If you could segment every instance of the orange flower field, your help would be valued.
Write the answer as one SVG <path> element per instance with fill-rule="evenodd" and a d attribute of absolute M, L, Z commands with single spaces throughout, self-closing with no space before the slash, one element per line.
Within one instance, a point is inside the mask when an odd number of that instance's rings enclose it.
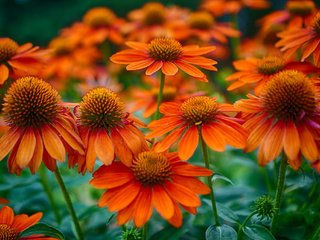
<path fill-rule="evenodd" d="M 0 20 L 0 240 L 36 239 L 97 240 L 111 239 L 134 240 L 320 240 L 320 2 L 316 0 L 226 0 L 172 1 L 60 1 L 55 2 L 34 0 L 12 1 L 5 0 L 0 6 L 5 17 Z M 11 27 L 18 22 L 24 28 L 22 16 L 18 16 L 24 8 L 33 25 L 27 23 L 22 33 Z M 49 10 L 42 12 L 29 14 L 33 8 Z M 8 16 L 14 17 L 14 12 L 18 19 L 10 24 Z M 68 20 L 63 16 L 70 10 Z M 38 26 L 46 26 L 37 32 Z"/>

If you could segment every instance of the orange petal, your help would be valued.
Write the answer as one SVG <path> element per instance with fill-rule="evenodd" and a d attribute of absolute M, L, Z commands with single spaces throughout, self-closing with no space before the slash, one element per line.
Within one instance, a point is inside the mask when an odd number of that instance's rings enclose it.
<path fill-rule="evenodd" d="M 57 160 L 62 162 L 65 161 L 65 156 L 66 154 L 65 149 L 62 142 L 59 137 L 52 128 L 48 125 L 44 125 L 41 130 L 42 137 L 44 145 L 47 151 L 51 157 Z"/>
<path fill-rule="evenodd" d="M 146 51 L 147 53 L 148 49 L 148 44 L 134 41 L 129 41 L 125 42 L 126 45 L 136 50 L 138 50 L 141 51 L 139 50 Z"/>
<path fill-rule="evenodd" d="M 210 176 L 214 173 L 210 170 L 199 166 L 196 166 L 189 164 L 188 163 L 179 161 L 179 162 L 172 164 L 172 172 L 175 174 L 183 176 Z"/>
<path fill-rule="evenodd" d="M 0 211 L 0 224 L 4 224 L 10 226 L 13 222 L 14 218 L 14 214 L 13 210 L 9 207 L 8 206 L 4 206 Z"/>
<path fill-rule="evenodd" d="M 20 130 L 17 128 L 10 128 L 0 139 L 0 161 L 10 152 L 19 139 L 20 137 Z"/>
<path fill-rule="evenodd" d="M 17 163 L 20 168 L 23 168 L 27 166 L 32 158 L 33 154 L 34 155 L 36 144 L 36 140 L 34 132 L 32 128 L 27 128 L 23 134 L 20 143 L 17 153 L 16 158 Z"/>
<path fill-rule="evenodd" d="M 201 48 L 197 46 L 186 46 L 184 47 L 183 48 L 183 55 L 190 56 L 197 56 L 206 54 L 211 52 L 215 50 L 217 48 L 213 46 L 205 47 L 201 47 Z"/>
<path fill-rule="evenodd" d="M 98 133 L 94 132 L 91 132 L 88 139 L 88 143 L 86 155 L 86 166 L 89 172 L 92 172 L 93 170 L 96 159 L 95 144 L 96 134 Z"/>
<path fill-rule="evenodd" d="M 146 71 L 146 75 L 151 75 L 158 71 L 163 65 L 163 62 L 161 61 L 156 61 L 148 67 Z"/>
<path fill-rule="evenodd" d="M 119 211 L 117 217 L 117 223 L 120 225 L 124 224 L 129 221 L 129 220 L 133 218 L 134 210 L 135 210 L 134 206 L 129 205 L 128 207 Z"/>
<path fill-rule="evenodd" d="M 37 129 L 36 131 L 35 129 L 34 133 L 36 141 L 36 145 L 34 153 L 31 160 L 29 164 L 30 171 L 34 174 L 35 174 L 41 164 L 41 163 L 43 156 L 43 143 L 40 135 Z"/>
<path fill-rule="evenodd" d="M 183 71 L 191 76 L 198 78 L 202 78 L 205 77 L 204 73 L 202 72 L 197 68 L 190 64 L 186 63 L 182 61 L 177 61 L 179 60 L 175 61 L 175 64 Z"/>
<path fill-rule="evenodd" d="M 122 163 L 129 167 L 132 165 L 133 156 L 131 151 L 123 139 L 118 132 L 114 129 L 111 132 L 111 138 L 115 149 L 115 153 L 116 155 Z"/>
<path fill-rule="evenodd" d="M 199 180 L 193 177 L 188 177 L 177 175 L 172 175 L 172 178 L 171 176 L 172 181 L 181 185 L 187 185 L 189 189 L 198 194 L 207 194 L 211 192 L 210 188 Z"/>
<path fill-rule="evenodd" d="M 174 214 L 172 218 L 168 219 L 169 223 L 173 225 L 173 226 L 177 228 L 181 227 L 182 223 L 182 214 L 180 209 L 178 205 L 178 204 L 175 203 L 174 206 Z"/>
<path fill-rule="evenodd" d="M 6 65 L 2 64 L 0 64 L 0 85 L 1 85 L 8 79 L 9 75 L 9 70 Z"/>
<path fill-rule="evenodd" d="M 135 154 L 139 153 L 141 150 L 141 142 L 139 136 L 138 136 L 131 131 L 127 126 L 123 126 L 125 127 L 118 127 L 117 130 L 123 139 L 124 141 L 131 151 Z"/>
<path fill-rule="evenodd" d="M 178 71 L 178 68 L 177 67 L 174 63 L 170 62 L 164 62 L 162 68 L 161 67 L 163 74 L 170 76 L 174 76 Z"/>
<path fill-rule="evenodd" d="M 219 131 L 215 128 L 216 124 L 214 123 L 209 123 L 211 124 L 206 124 L 202 126 L 201 131 L 202 136 L 205 143 L 212 149 L 219 152 L 223 152 L 225 150 L 226 146 L 226 142 L 224 134 Z"/>
<path fill-rule="evenodd" d="M 301 150 L 302 154 L 310 161 L 314 161 L 317 160 L 318 156 L 319 156 L 318 149 L 313 136 L 311 132 L 310 132 L 308 128 L 302 125 L 298 127 L 298 130 L 300 134 L 300 138 Z"/>
<path fill-rule="evenodd" d="M 199 134 L 198 130 L 196 126 L 193 126 L 189 128 L 182 137 L 179 142 L 178 149 L 179 156 L 181 159 L 182 160 L 186 160 L 190 158 L 192 156 L 196 149 L 198 144 L 199 138 Z"/>
<path fill-rule="evenodd" d="M 154 63 L 155 60 L 153 60 L 148 58 L 148 59 L 143 60 L 135 62 L 129 64 L 126 68 L 128 71 L 133 70 L 138 70 L 143 69 L 149 66 Z"/>
<path fill-rule="evenodd" d="M 294 123 L 290 121 L 290 122 L 287 123 L 285 128 L 284 143 L 284 150 L 289 159 L 297 159 L 297 157 L 300 151 L 300 141 L 299 134 Z"/>
<path fill-rule="evenodd" d="M 167 181 L 165 183 L 166 190 L 171 197 L 178 202 L 184 205 L 192 207 L 197 207 L 201 205 L 201 203 L 199 197 L 193 192 L 188 188 L 184 186 L 173 182 Z"/>
<path fill-rule="evenodd" d="M 284 137 L 284 131 L 285 129 L 284 124 L 282 121 L 278 121 L 275 125 L 271 127 L 267 134 L 262 141 L 263 141 L 264 155 L 267 162 L 276 159 L 282 150 L 283 149 Z"/>
<path fill-rule="evenodd" d="M 152 189 L 149 187 L 142 187 L 140 192 L 136 200 L 134 218 L 134 222 L 137 227 L 141 227 L 148 221 L 151 216 L 152 212 Z"/>
<path fill-rule="evenodd" d="M 181 135 L 185 130 L 185 128 L 179 128 L 173 131 L 167 136 L 162 140 L 155 145 L 155 151 L 160 152 L 166 151 L 172 144 L 174 144 Z"/>
<path fill-rule="evenodd" d="M 153 198 L 153 203 L 156 209 L 161 216 L 166 219 L 173 217 L 174 211 L 174 207 L 173 202 L 172 200 L 164 189 L 163 186 L 159 185 L 154 185 L 152 195 L 153 193 L 152 200 Z"/>
<path fill-rule="evenodd" d="M 39 222 L 42 217 L 43 214 L 40 212 L 38 212 L 29 217 L 23 218 L 23 221 L 21 221 L 21 219 L 17 218 L 21 215 L 16 216 L 12 225 L 12 228 L 16 229 L 18 232 L 22 232 L 23 231 L 31 226 L 35 225 L 38 221 Z"/>
<path fill-rule="evenodd" d="M 247 140 L 247 145 L 245 149 L 246 152 L 250 152 L 257 148 L 259 144 L 261 144 L 262 139 L 263 139 L 270 128 L 272 124 L 272 120 L 270 120 L 270 119 L 264 122 L 259 122 L 257 118 L 257 121 L 258 125 L 254 128 L 253 129 L 249 129 L 250 133 Z"/>
<path fill-rule="evenodd" d="M 102 129 L 97 132 L 97 133 L 94 144 L 96 154 L 101 161 L 106 165 L 107 165 L 111 164 L 114 159 L 114 147 L 112 142 L 109 136 L 106 131 L 107 130 Z"/>

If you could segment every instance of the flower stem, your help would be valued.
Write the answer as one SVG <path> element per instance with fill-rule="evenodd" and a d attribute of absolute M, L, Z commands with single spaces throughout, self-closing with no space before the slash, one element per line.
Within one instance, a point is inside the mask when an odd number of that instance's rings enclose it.
<path fill-rule="evenodd" d="M 58 207 L 54 199 L 51 188 L 49 183 L 47 173 L 46 175 L 46 170 L 44 166 L 41 166 L 39 172 L 40 177 L 42 186 L 43 186 L 44 190 L 46 193 L 48 197 L 48 199 L 50 203 L 57 222 L 59 225 L 61 222 L 61 216 L 59 212 Z"/>
<path fill-rule="evenodd" d="M 156 112 L 154 116 L 154 119 L 157 120 L 160 118 L 160 113 L 159 109 L 163 98 L 163 92 L 165 81 L 165 76 L 161 71 L 160 74 L 160 84 L 158 96 L 157 101 L 157 108 Z"/>
<path fill-rule="evenodd" d="M 64 183 L 60 172 L 58 166 L 57 167 L 55 172 L 55 176 L 62 192 L 64 197 L 69 211 L 72 218 L 73 222 L 75 226 L 76 231 L 79 240 L 84 240 L 83 234 L 80 226 L 79 221 L 77 217 L 71 201 L 71 199 Z"/>
<path fill-rule="evenodd" d="M 147 240 L 148 238 L 147 239 L 148 231 L 148 223 L 145 223 L 144 227 L 143 225 L 142 234 L 142 240 Z"/>
<path fill-rule="evenodd" d="M 278 180 L 276 193 L 275 206 L 275 212 L 272 220 L 271 227 L 271 232 L 275 234 L 278 219 L 278 215 L 280 210 L 280 206 L 284 190 L 285 180 L 286 173 L 287 159 L 285 154 L 283 153 L 280 164 Z"/>
<path fill-rule="evenodd" d="M 211 202 L 215 224 L 216 226 L 220 226 L 221 225 L 220 223 L 216 205 L 215 197 L 212 185 L 211 177 L 209 175 L 207 178 L 207 184 L 211 191 L 210 194 Z M 204 141 L 200 132 L 200 128 L 198 128 L 199 134 L 200 139 L 202 148 L 203 156 L 206 168 L 209 169 L 210 169 L 210 167 L 208 155 L 208 149 L 206 144 Z"/>
<path fill-rule="evenodd" d="M 257 213 L 257 211 L 253 211 L 250 215 L 248 215 L 244 221 L 240 226 L 238 230 L 238 235 L 237 240 L 241 240 L 242 236 L 242 230 L 246 225 L 247 223 L 251 218 L 253 216 Z"/>
<path fill-rule="evenodd" d="M 313 236 L 311 240 L 318 240 L 320 237 L 320 224 L 315 232 L 315 234 Z"/>

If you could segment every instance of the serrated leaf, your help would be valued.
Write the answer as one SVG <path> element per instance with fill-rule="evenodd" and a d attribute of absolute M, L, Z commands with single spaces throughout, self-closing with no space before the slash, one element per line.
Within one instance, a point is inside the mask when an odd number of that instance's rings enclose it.
<path fill-rule="evenodd" d="M 263 226 L 259 225 L 253 225 L 249 227 L 247 226 L 246 225 L 243 229 L 243 233 L 251 239 L 256 240 L 276 240 L 272 234 L 268 229 Z"/>
<path fill-rule="evenodd" d="M 235 230 L 231 227 L 227 225 L 223 224 L 222 226 L 215 226 L 213 225 L 209 226 L 207 230 L 206 231 L 206 240 L 236 240 L 237 238 L 237 234 Z"/>
<path fill-rule="evenodd" d="M 33 226 L 32 226 L 26 230 L 22 233 L 21 237 L 25 237 L 37 234 L 41 234 L 48 237 L 52 237 L 63 240 L 65 239 L 63 234 L 58 230 L 55 228 L 43 223 L 39 223 Z"/>
<path fill-rule="evenodd" d="M 231 223 L 238 223 L 239 221 L 239 219 L 237 215 L 229 208 L 219 203 L 216 203 L 219 217 Z"/>
<path fill-rule="evenodd" d="M 234 185 L 232 181 L 228 178 L 227 177 L 220 174 L 215 173 L 212 178 L 212 180 L 211 178 L 212 182 L 214 182 L 218 180 L 222 180 L 231 184 L 232 185 Z"/>

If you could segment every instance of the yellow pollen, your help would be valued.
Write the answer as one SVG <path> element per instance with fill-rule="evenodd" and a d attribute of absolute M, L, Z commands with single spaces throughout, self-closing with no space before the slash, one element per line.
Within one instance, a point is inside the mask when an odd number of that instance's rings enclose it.
<path fill-rule="evenodd" d="M 202 12 L 204 11 L 200 12 L 195 12 L 191 14 L 190 15 L 188 21 L 189 26 L 192 28 L 203 30 L 207 30 L 211 28 L 214 23 L 214 19 L 212 15 L 206 12 Z"/>
<path fill-rule="evenodd" d="M 9 225 L 4 224 L 0 224 L 0 240 L 17 240 L 18 238 L 18 234 L 19 236 L 18 232 L 15 232 L 17 231 L 13 229 L 8 226 Z"/>
<path fill-rule="evenodd" d="M 320 12 L 318 12 L 314 18 L 313 21 L 313 28 L 315 32 L 319 35 L 320 35 Z"/>
<path fill-rule="evenodd" d="M 86 94 L 83 98 L 80 104 L 80 119 L 82 124 L 89 127 L 94 128 L 100 128 L 109 129 L 117 125 L 121 124 L 121 119 L 125 116 L 124 109 L 124 105 L 121 101 L 117 94 L 109 89 L 100 87 L 93 89 Z"/>
<path fill-rule="evenodd" d="M 260 60 L 257 65 L 258 71 L 260 73 L 266 75 L 271 75 L 276 73 L 282 70 L 285 64 L 285 60 L 282 57 L 278 56 L 267 56 Z"/>
<path fill-rule="evenodd" d="M 173 61 L 179 58 L 182 53 L 182 47 L 180 43 L 174 39 L 170 38 L 166 38 L 162 37 L 163 38 L 156 38 L 152 40 L 148 47 L 149 49 L 149 54 L 151 58 L 161 61 Z"/>
<path fill-rule="evenodd" d="M 301 72 L 294 70 L 288 70 L 277 73 L 273 76 L 267 84 L 261 96 L 263 105 L 271 117 L 288 121 L 288 120 L 295 121 L 299 120 L 302 116 L 307 116 L 313 113 L 316 107 L 315 92 L 315 88 L 310 79 L 305 75 Z"/>
<path fill-rule="evenodd" d="M 286 6 L 288 10 L 291 15 L 306 16 L 310 14 L 315 11 L 316 8 L 314 2 L 309 0 L 304 0 L 306 1 L 288 1 Z"/>
<path fill-rule="evenodd" d="M 155 25 L 159 25 L 163 23 L 164 23 L 165 19 L 166 11 L 165 13 L 165 8 L 162 4 L 154 2 L 150 2 L 150 3 L 145 4 L 142 10 L 143 10 L 144 16 L 143 21 L 145 24 L 146 25 L 150 26 Z"/>
<path fill-rule="evenodd" d="M 44 123 L 49 123 L 56 117 L 58 112 L 60 108 L 58 104 L 60 97 L 57 91 L 50 85 L 42 80 L 38 78 L 32 77 L 24 77 L 15 81 L 8 90 L 4 98 L 3 111 L 5 118 L 6 122 L 12 125 L 26 127 L 41 127 Z"/>
<path fill-rule="evenodd" d="M 49 48 L 53 50 L 55 55 L 58 56 L 67 55 L 73 50 L 74 46 L 71 42 L 70 40 L 60 37 L 62 38 L 56 38 L 51 41 L 49 45 Z"/>
<path fill-rule="evenodd" d="M 170 179 L 171 171 L 171 166 L 169 161 L 166 156 L 162 153 L 158 153 L 151 151 L 147 151 L 139 154 L 133 161 L 132 170 L 136 179 L 145 185 L 150 185 L 161 184 L 165 182 L 166 180 Z"/>
<path fill-rule="evenodd" d="M 214 98 L 209 97 L 205 96 L 195 96 L 197 97 L 192 97 L 183 102 L 180 108 L 183 117 L 191 124 L 199 125 L 214 119 L 214 117 L 218 110 L 218 106 Z"/>
<path fill-rule="evenodd" d="M 11 39 L 9 38 L 0 38 L 0 63 L 8 60 L 16 54 L 19 47 L 17 43 Z"/>
<path fill-rule="evenodd" d="M 109 26 L 115 21 L 116 17 L 114 13 L 109 9 L 104 7 L 98 7 L 90 10 L 84 15 L 83 20 L 84 23 L 94 28 L 104 27 L 108 27 Z"/>

